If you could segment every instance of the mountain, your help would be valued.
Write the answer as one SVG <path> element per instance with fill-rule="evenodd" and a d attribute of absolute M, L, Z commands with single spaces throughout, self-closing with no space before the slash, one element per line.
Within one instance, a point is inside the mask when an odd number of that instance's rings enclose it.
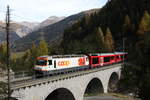
<path fill-rule="evenodd" d="M 39 27 L 37 26 L 41 24 L 38 22 L 30 22 L 24 21 L 22 22 L 15 22 L 17 23 L 27 27 L 31 29 L 32 30 L 33 30 L 37 27 Z"/>
<path fill-rule="evenodd" d="M 43 27 L 54 23 L 59 21 L 63 19 L 65 17 L 60 17 L 52 16 L 40 23 L 36 22 L 29 22 L 25 21 L 21 22 L 16 22 L 12 21 L 10 24 L 11 34 L 10 38 L 12 42 L 13 41 L 18 40 L 18 39 L 23 37 L 27 35 L 32 32 L 32 31 L 37 30 Z M 6 41 L 5 40 L 5 31 L 4 26 L 5 28 L 5 22 L 0 21 L 0 27 L 1 25 L 0 30 L 0 42 Z"/>
<path fill-rule="evenodd" d="M 40 23 L 39 27 L 42 28 L 49 25 L 53 24 L 60 21 L 64 19 L 66 17 L 62 17 L 53 16 L 49 17 L 49 18 L 45 20 Z"/>
<path fill-rule="evenodd" d="M 20 38 L 25 36 L 29 33 L 33 31 L 33 28 L 34 24 L 32 23 L 31 22 L 29 26 L 29 22 L 27 26 L 27 22 L 25 23 L 24 21 L 23 23 L 19 22 L 11 22 L 10 25 L 10 36 L 11 34 L 10 38 L 13 42 L 14 41 Z M 0 42 L 4 41 L 5 39 L 5 33 L 6 35 L 5 31 L 5 27 L 4 29 L 5 25 L 5 22 L 2 22 L 1 20 L 0 25 L 1 26 L 3 27 L 0 27 Z"/>
<path fill-rule="evenodd" d="M 32 32 L 47 26 L 55 23 L 65 18 L 66 17 L 62 17 L 53 16 L 49 17 L 49 18 L 45 20 L 40 23 L 36 22 L 29 22 L 25 21 L 21 22 L 13 22 L 13 27 L 17 34 L 21 37 L 23 37 L 29 34 L 29 33 L 33 33 Z"/>
<path fill-rule="evenodd" d="M 16 50 L 14 51 L 20 51 L 28 49 L 32 44 L 33 43 L 38 44 L 41 39 L 42 39 L 46 40 L 49 44 L 56 43 L 60 43 L 60 42 L 62 39 L 63 33 L 65 29 L 69 27 L 74 23 L 75 23 L 84 16 L 87 15 L 89 15 L 88 11 L 84 12 L 83 12 L 73 15 L 72 15 L 63 19 L 64 18 L 58 18 L 61 19 L 61 20 L 53 24 L 46 26 L 45 25 L 47 24 L 41 25 L 46 27 L 44 27 L 39 29 L 35 31 L 34 31 L 28 35 L 14 42 L 14 46 L 12 47 Z M 56 17 L 52 17 L 47 20 L 58 19 L 57 17 Z M 88 10 L 92 13 L 96 12 L 93 10 L 94 11 Z M 46 22 L 44 21 L 41 24 Z"/>
<path fill-rule="evenodd" d="M 32 27 L 27 26 L 16 22 L 12 22 L 11 24 L 10 22 L 10 27 L 20 38 L 25 36 L 31 32 L 33 31 Z"/>
<path fill-rule="evenodd" d="M 5 24 L 4 22 L 0 21 L 0 43 L 6 41 L 6 37 Z M 14 28 L 11 27 L 10 30 L 10 40 L 11 42 L 16 40 L 20 38 L 18 34 L 16 34 L 16 30 L 15 32 Z M 12 24 L 11 23 L 11 25 L 12 25 Z"/>

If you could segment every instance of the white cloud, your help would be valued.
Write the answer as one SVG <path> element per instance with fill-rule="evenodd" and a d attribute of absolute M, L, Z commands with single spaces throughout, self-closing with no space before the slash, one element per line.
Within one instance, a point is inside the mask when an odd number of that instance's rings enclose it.
<path fill-rule="evenodd" d="M 68 16 L 82 11 L 95 8 L 99 8 L 105 4 L 107 0 L 2 0 L 4 1 L 0 0 L 0 9 L 6 9 L 6 5 L 8 5 L 9 3 L 11 10 L 12 8 L 11 14 L 12 12 L 12 19 L 15 20 L 20 21 L 24 20 L 37 21 L 41 21 L 45 19 L 50 16 L 56 15 L 57 16 Z M 1 17 L 1 12 L 0 15 Z M 22 19 L 21 17 L 22 15 Z"/>

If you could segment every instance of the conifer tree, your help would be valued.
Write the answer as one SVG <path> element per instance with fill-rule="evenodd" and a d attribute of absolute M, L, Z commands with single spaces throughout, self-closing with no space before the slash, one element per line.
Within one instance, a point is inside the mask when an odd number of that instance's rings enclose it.
<path fill-rule="evenodd" d="M 130 35 L 131 35 L 132 31 L 132 24 L 129 16 L 127 15 L 126 14 L 124 23 L 123 28 L 123 34 L 124 32 L 123 37 Z"/>
<path fill-rule="evenodd" d="M 97 29 L 97 33 L 98 37 L 103 44 L 104 41 L 104 35 L 102 30 L 101 27 L 98 27 Z"/>
<path fill-rule="evenodd" d="M 43 40 L 41 40 L 38 47 L 38 56 L 44 55 L 48 55 L 48 47 L 47 43 Z"/>
<path fill-rule="evenodd" d="M 28 49 L 22 58 L 24 61 L 24 65 L 28 71 L 32 71 L 34 66 L 36 55 L 34 59 L 33 56 L 30 50 L 29 51 Z"/>
<path fill-rule="evenodd" d="M 104 35 L 102 30 L 101 27 L 97 27 L 99 28 L 96 28 L 96 38 L 98 42 L 99 45 L 97 46 L 100 46 L 101 50 L 101 52 L 103 52 L 105 48 L 104 45 Z"/>
<path fill-rule="evenodd" d="M 139 28 L 137 33 L 138 35 L 142 35 L 146 32 L 150 31 L 150 16 L 148 12 L 146 11 L 145 11 L 140 23 L 139 24 Z"/>
<path fill-rule="evenodd" d="M 31 49 L 30 50 L 30 51 L 32 55 L 31 56 L 32 59 L 35 59 L 38 55 L 37 48 L 33 42 Z"/>
<path fill-rule="evenodd" d="M 25 53 L 22 58 L 25 62 L 26 61 L 31 57 L 31 51 L 28 49 Z"/>
<path fill-rule="evenodd" d="M 90 15 L 86 15 L 85 18 L 85 25 L 88 25 L 90 20 Z"/>
<path fill-rule="evenodd" d="M 6 60 L 7 50 L 5 42 L 4 44 L 1 44 L 0 47 L 0 63 L 2 64 L 6 64 Z"/>
<path fill-rule="evenodd" d="M 114 41 L 112 35 L 112 34 L 109 28 L 106 29 L 106 34 L 104 39 L 105 43 L 104 42 L 105 46 L 106 52 L 113 52 L 114 50 Z"/>
<path fill-rule="evenodd" d="M 34 67 L 35 62 L 37 57 L 38 57 L 38 49 L 33 42 L 32 46 L 28 52 L 26 52 L 25 56 L 30 58 L 27 58 L 26 58 L 28 61 L 28 66 L 29 64 L 28 68 L 34 69 L 30 67 Z M 32 55 L 29 57 L 29 53 L 30 54 Z"/>
<path fill-rule="evenodd" d="M 130 27 L 131 25 L 130 17 L 127 15 L 125 17 L 124 26 L 126 27 Z"/>

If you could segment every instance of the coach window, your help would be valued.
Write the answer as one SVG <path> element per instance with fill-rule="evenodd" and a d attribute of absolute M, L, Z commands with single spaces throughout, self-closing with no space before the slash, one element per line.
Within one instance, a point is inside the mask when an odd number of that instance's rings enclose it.
<path fill-rule="evenodd" d="M 117 59 L 121 58 L 118 56 L 120 55 L 116 56 Z"/>
<path fill-rule="evenodd" d="M 52 60 L 48 60 L 50 66 L 51 64 L 52 66 Z"/>
<path fill-rule="evenodd" d="M 124 55 L 124 58 L 127 58 L 127 55 Z"/>
<path fill-rule="evenodd" d="M 111 60 L 114 60 L 114 56 L 111 56 Z"/>
<path fill-rule="evenodd" d="M 121 55 L 121 59 L 125 58 L 123 57 L 125 56 Z"/>
<path fill-rule="evenodd" d="M 104 62 L 109 62 L 110 61 L 110 57 L 104 57 Z"/>
<path fill-rule="evenodd" d="M 93 64 L 98 64 L 98 58 L 93 58 L 92 60 Z"/>

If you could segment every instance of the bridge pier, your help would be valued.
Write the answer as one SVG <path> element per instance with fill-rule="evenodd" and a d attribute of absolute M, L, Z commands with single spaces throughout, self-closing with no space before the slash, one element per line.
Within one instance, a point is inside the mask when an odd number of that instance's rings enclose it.
<path fill-rule="evenodd" d="M 108 87 L 104 87 L 104 93 L 108 93 Z"/>

